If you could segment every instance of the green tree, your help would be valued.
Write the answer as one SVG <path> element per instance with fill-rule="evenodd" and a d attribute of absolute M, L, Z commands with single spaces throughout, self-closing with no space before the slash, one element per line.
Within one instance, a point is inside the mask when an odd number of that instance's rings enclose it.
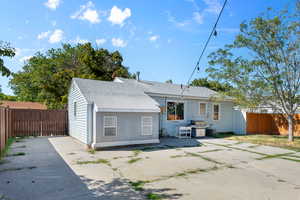
<path fill-rule="evenodd" d="M 15 56 L 15 49 L 10 46 L 10 44 L 2 41 L 0 41 L 0 71 L 2 76 L 4 76 L 8 77 L 11 73 L 9 69 L 4 65 L 4 61 L 2 57 L 9 57 L 11 58 Z"/>
<path fill-rule="evenodd" d="M 166 80 L 165 83 L 169 83 L 172 84 L 173 83 L 172 79 L 168 79 L 170 80 Z"/>
<path fill-rule="evenodd" d="M 206 78 L 201 78 L 197 79 L 194 79 L 191 83 L 190 85 L 192 86 L 196 86 L 205 87 L 213 90 L 219 92 L 224 92 L 222 93 L 228 92 L 230 91 L 232 87 L 227 83 L 221 83 L 217 81 L 213 80 L 209 80 Z"/>
<path fill-rule="evenodd" d="M 68 90 L 73 77 L 110 81 L 117 76 L 129 78 L 132 77 L 127 68 L 122 65 L 123 59 L 119 51 L 111 52 L 105 49 L 94 49 L 90 43 L 80 44 L 73 46 L 64 43 L 61 48 L 53 49 L 48 50 L 45 54 L 38 52 L 23 66 L 23 70 L 14 74 L 10 84 L 14 92 L 20 100 L 43 102 L 51 109 L 64 108 L 67 101 Z"/>
<path fill-rule="evenodd" d="M 294 122 L 293 117 L 296 111 L 299 107 L 300 69 L 300 1 L 298 1 L 294 9 L 290 8 L 288 13 L 286 10 L 277 13 L 270 9 L 264 14 L 240 25 L 240 32 L 236 37 L 233 43 L 210 54 L 210 67 L 206 70 L 212 78 L 230 83 L 234 87 L 229 91 L 230 95 L 235 97 L 237 103 L 243 106 L 254 108 L 259 105 L 265 105 L 272 106 L 273 109 L 284 114 L 288 122 L 288 129 L 289 141 L 293 141 L 293 126 Z"/>

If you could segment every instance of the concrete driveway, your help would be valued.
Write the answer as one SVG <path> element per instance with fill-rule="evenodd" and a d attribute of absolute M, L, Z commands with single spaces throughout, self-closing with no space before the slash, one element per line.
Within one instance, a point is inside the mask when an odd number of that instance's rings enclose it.
<path fill-rule="evenodd" d="M 0 200 L 70 200 L 68 199 L 77 200 L 110 199 L 119 199 L 117 198 L 108 198 L 109 195 L 104 198 L 100 198 L 92 192 L 76 173 L 74 172 L 62 158 L 50 142 L 48 137 L 41 137 L 39 138 L 30 138 L 21 140 L 18 142 L 13 144 L 10 154 L 11 156 L 5 158 L 4 163 L 0 163 Z M 51 140 L 58 141 L 64 141 L 69 142 L 65 145 L 73 145 L 74 141 L 73 139 L 67 137 L 63 138 L 51 138 Z M 124 196 L 136 196 L 135 192 L 124 191 Z M 118 181 L 116 180 L 111 184 L 117 187 Z M 84 152 L 81 145 L 77 146 Z M 115 190 L 118 191 L 123 192 L 120 188 Z M 26 155 L 16 156 L 21 153 Z"/>
<path fill-rule="evenodd" d="M 220 139 L 181 140 L 173 139 L 163 139 L 160 145 L 152 145 L 104 150 L 95 152 L 86 150 L 82 144 L 70 137 L 56 137 L 52 138 L 40 138 L 26 139 L 23 143 L 27 146 L 22 151 L 26 152 L 25 156 L 8 157 L 9 163 L 0 165 L 0 191 L 6 196 L 15 199 L 45 199 L 86 199 L 156 199 L 162 198 L 169 199 L 254 199 L 258 200 L 263 199 L 300 199 L 300 153 L 283 149 Z M 4 168 L 15 167 L 16 164 L 26 168 L 15 171 L 3 171 Z M 13 149 L 16 152 L 21 150 L 16 147 L 22 143 L 15 143 Z"/>

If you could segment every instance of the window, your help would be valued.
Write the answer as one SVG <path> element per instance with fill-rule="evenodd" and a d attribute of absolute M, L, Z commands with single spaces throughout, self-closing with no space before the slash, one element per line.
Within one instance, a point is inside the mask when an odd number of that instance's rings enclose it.
<path fill-rule="evenodd" d="M 213 120 L 217 121 L 218 120 L 220 119 L 220 105 L 218 104 L 213 104 L 213 114 L 212 112 L 213 116 Z"/>
<path fill-rule="evenodd" d="M 199 110 L 200 116 L 204 116 L 202 117 L 206 116 L 207 111 L 206 110 L 206 103 L 200 103 L 199 105 L 200 109 Z"/>
<path fill-rule="evenodd" d="M 184 103 L 182 102 L 167 102 L 167 120 L 184 120 Z"/>
<path fill-rule="evenodd" d="M 117 132 L 117 117 L 115 116 L 104 116 L 104 136 L 116 136 Z"/>
<path fill-rule="evenodd" d="M 150 116 L 143 116 L 142 119 L 142 135 L 152 135 L 152 117 Z"/>
<path fill-rule="evenodd" d="M 75 113 L 73 113 L 76 118 L 77 112 L 77 102 L 74 102 L 73 108 L 73 112 Z"/>

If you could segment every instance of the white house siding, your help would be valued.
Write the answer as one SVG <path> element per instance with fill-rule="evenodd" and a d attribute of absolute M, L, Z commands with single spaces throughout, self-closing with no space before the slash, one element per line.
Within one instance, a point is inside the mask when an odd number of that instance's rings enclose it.
<path fill-rule="evenodd" d="M 158 113 L 130 113 L 124 112 L 120 113 L 116 113 L 96 112 L 96 123 L 94 124 L 96 135 L 96 143 L 101 144 L 99 143 L 114 142 L 138 141 L 153 140 L 157 140 L 159 137 L 159 130 L 158 126 L 159 120 L 158 121 L 159 115 Z M 104 116 L 117 116 L 117 136 L 104 136 L 103 122 Z M 142 127 L 141 120 L 143 116 L 151 116 L 153 121 L 152 122 L 153 126 L 152 129 L 153 135 L 142 135 Z"/>
<path fill-rule="evenodd" d="M 87 120 L 88 108 L 88 104 L 86 100 L 75 83 L 73 82 L 70 90 L 68 102 L 69 128 L 69 132 L 70 136 L 71 136 L 86 144 L 88 143 L 88 128 L 87 124 L 88 124 Z M 77 111 L 76 118 L 74 115 L 74 102 L 77 102 Z"/>
<path fill-rule="evenodd" d="M 212 120 L 212 105 L 215 103 L 210 101 L 204 100 L 196 100 L 177 98 L 168 98 L 162 97 L 152 96 L 160 105 L 160 107 L 163 107 L 164 112 L 160 114 L 160 128 L 163 133 L 171 136 L 175 136 L 178 132 L 178 127 L 183 126 L 189 124 L 191 120 L 203 120 L 208 122 L 211 126 L 211 128 L 218 132 L 234 131 L 233 122 L 233 102 L 218 102 L 220 105 L 220 120 L 216 121 Z M 166 105 L 167 101 L 180 101 L 184 102 L 184 120 L 180 121 L 171 121 L 167 120 Z M 201 116 L 199 112 L 200 108 L 200 102 L 207 103 L 207 114 L 205 117 Z"/>

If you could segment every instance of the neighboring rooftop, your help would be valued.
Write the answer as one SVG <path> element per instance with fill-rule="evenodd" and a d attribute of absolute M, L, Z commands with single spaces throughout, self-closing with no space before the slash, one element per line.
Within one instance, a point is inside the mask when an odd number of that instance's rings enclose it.
<path fill-rule="evenodd" d="M 27 102 L 11 101 L 4 101 L 0 100 L 0 106 L 3 107 L 8 107 L 14 109 L 38 109 L 45 110 L 47 109 L 46 105 L 42 104 L 43 103 L 33 102 Z"/>

